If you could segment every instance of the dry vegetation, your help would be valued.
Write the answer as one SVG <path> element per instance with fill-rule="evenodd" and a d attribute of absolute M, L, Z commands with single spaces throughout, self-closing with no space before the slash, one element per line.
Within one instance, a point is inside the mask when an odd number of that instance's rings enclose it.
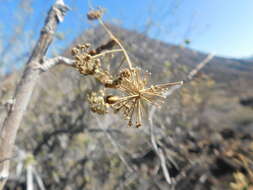
<path fill-rule="evenodd" d="M 88 99 L 92 111 L 101 114 L 105 114 L 108 112 L 107 108 L 111 107 L 115 113 L 122 112 L 124 116 L 124 118 L 128 120 L 128 126 L 135 125 L 138 129 L 142 124 L 142 119 L 144 111 L 144 106 L 148 103 L 154 105 L 159 106 L 164 102 L 161 100 L 166 98 L 163 94 L 169 87 L 177 85 L 182 85 L 184 81 L 147 86 L 149 81 L 149 73 L 143 74 L 141 68 L 134 67 L 127 52 L 121 43 L 104 23 L 101 18 L 103 10 L 98 10 L 96 11 L 91 11 L 87 17 L 92 20 L 97 18 L 111 39 L 106 43 L 94 50 L 90 49 L 90 44 L 79 45 L 72 49 L 72 53 L 75 59 L 75 66 L 82 75 L 92 75 L 97 80 L 106 88 L 114 89 L 115 90 L 114 94 L 109 94 L 105 88 L 98 93 L 94 92 L 91 93 Z M 126 62 L 128 66 L 116 72 L 111 71 L 102 67 L 105 63 L 102 57 L 109 56 L 113 56 L 116 52 L 120 52 L 124 55 L 121 62 L 122 66 Z M 121 92 L 125 96 L 117 96 L 117 91 Z M 116 45 L 120 47 L 116 49 L 112 47 Z M 114 75 L 110 74 L 114 72 Z"/>
<path fill-rule="evenodd" d="M 173 51 L 170 60 L 153 60 L 154 57 L 163 57 L 161 49 L 153 49 L 154 55 L 147 53 L 142 56 L 141 52 L 147 50 L 141 46 L 141 42 L 149 41 L 140 39 L 142 35 L 136 36 L 132 33 L 123 36 L 125 31 L 105 25 L 101 19 L 104 10 L 93 11 L 88 14 L 88 19 L 94 20 L 98 19 L 102 27 L 90 33 L 92 37 L 86 34 L 84 40 L 77 39 L 73 47 L 66 50 L 68 56 L 71 52 L 74 59 L 73 69 L 59 66 L 42 75 L 37 84 L 26 115 L 19 131 L 12 161 L 11 174 L 5 189 L 83 189 L 103 189 L 107 190 L 116 189 L 176 189 L 180 190 L 193 189 L 232 189 L 236 190 L 243 189 L 251 190 L 253 183 L 253 143 L 252 129 L 253 121 L 250 116 L 253 112 L 252 106 L 240 102 L 241 97 L 245 96 L 249 97 L 253 94 L 249 87 L 252 82 L 244 75 L 240 75 L 246 86 L 240 88 L 234 85 L 238 80 L 217 80 L 218 72 L 214 77 L 211 69 L 207 72 L 203 72 L 186 64 L 180 63 Z M 160 85 L 152 85 L 149 81 L 174 81 L 183 79 L 187 83 L 181 87 L 181 82 L 167 83 Z M 118 115 L 123 115 L 128 121 L 129 126 L 133 125 L 140 128 L 128 128 L 126 122 Z M 4 92 L 1 100 L 13 92 L 13 88 Z M 144 66 L 142 69 L 136 67 L 131 60 Z M 195 64 L 205 66 L 210 59 Z M 149 68 L 152 72 L 152 76 L 144 70 Z M 6 109 L 2 108 L 1 115 L 6 114 Z M 183 50 L 181 57 L 187 56 Z M 150 40 L 154 46 L 156 42 Z M 91 40 L 102 39 L 95 42 Z M 151 113 L 145 114 L 149 109 Z M 103 33 L 102 38 L 98 33 Z M 129 41 L 132 35 L 134 39 Z M 90 110 L 99 114 L 93 114 Z M 166 54 L 168 49 L 164 48 Z M 155 108 L 162 105 L 160 109 Z M 166 100 L 165 95 L 169 96 Z"/>

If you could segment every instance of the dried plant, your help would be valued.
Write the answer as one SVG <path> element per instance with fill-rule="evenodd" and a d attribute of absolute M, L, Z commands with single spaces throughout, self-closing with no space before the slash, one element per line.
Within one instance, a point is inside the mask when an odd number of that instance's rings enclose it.
<path fill-rule="evenodd" d="M 150 75 L 143 72 L 141 68 L 134 67 L 126 50 L 120 41 L 102 21 L 103 9 L 93 10 L 86 15 L 89 20 L 98 20 L 111 39 L 105 44 L 94 50 L 90 49 L 90 44 L 78 45 L 72 49 L 72 54 L 75 59 L 75 66 L 82 75 L 91 75 L 101 83 L 106 88 L 115 89 L 115 95 L 106 95 L 106 91 L 97 93 L 93 92 L 88 97 L 88 102 L 89 100 L 91 110 L 99 114 L 104 114 L 108 112 L 106 108 L 111 107 L 115 113 L 121 112 L 123 114 L 124 118 L 128 120 L 128 126 L 135 125 L 138 129 L 142 124 L 142 118 L 144 114 L 144 108 L 146 104 L 151 104 L 159 107 L 163 102 L 165 98 L 162 94 L 170 87 L 176 85 L 182 85 L 183 81 L 156 85 L 148 85 Z M 113 55 L 118 52 L 121 52 L 127 64 L 127 68 L 122 69 L 117 74 L 113 74 L 102 66 L 103 62 L 103 58 L 107 55 Z M 117 49 L 113 48 L 118 45 Z M 118 96 L 119 92 L 122 96 Z"/>
<path fill-rule="evenodd" d="M 96 20 L 102 17 L 105 11 L 105 9 L 101 8 L 97 10 L 93 10 L 91 11 L 87 14 L 87 18 L 90 20 Z"/>
<path fill-rule="evenodd" d="M 141 69 L 137 68 L 131 69 L 126 69 L 120 72 L 119 83 L 116 87 L 117 89 L 125 94 L 123 97 L 111 96 L 106 97 L 106 102 L 111 105 L 115 112 L 122 111 L 126 119 L 129 120 L 128 125 L 132 126 L 134 119 L 135 121 L 135 126 L 140 128 L 142 121 L 143 111 L 144 105 L 142 104 L 149 103 L 158 106 L 160 106 L 164 98 L 163 93 L 169 86 L 181 84 L 181 82 L 163 84 L 161 85 L 155 85 L 147 88 L 148 79 L 147 74 L 145 78 L 141 76 Z"/>
<path fill-rule="evenodd" d="M 236 190 L 251 190 L 253 189 L 253 185 L 249 182 L 248 177 L 244 175 L 244 174 L 240 172 L 237 172 L 233 174 L 235 182 L 230 183 L 230 185 L 231 189 Z"/>

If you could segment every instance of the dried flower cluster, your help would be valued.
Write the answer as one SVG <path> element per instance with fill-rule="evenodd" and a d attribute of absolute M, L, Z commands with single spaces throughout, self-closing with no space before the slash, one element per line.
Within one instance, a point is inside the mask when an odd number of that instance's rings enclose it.
<path fill-rule="evenodd" d="M 101 18 L 103 12 L 101 9 L 96 11 L 92 11 L 87 15 L 88 19 L 93 20 L 98 19 L 98 20 L 108 34 L 110 38 L 109 42 L 91 51 L 89 44 L 79 45 L 72 49 L 72 54 L 75 59 L 75 66 L 82 75 L 92 75 L 103 85 L 105 89 L 114 89 L 116 95 L 107 95 L 103 90 L 98 93 L 93 92 L 88 97 L 91 110 L 99 114 L 104 114 L 108 112 L 107 108 L 111 107 L 115 113 L 121 112 L 128 121 L 129 126 L 134 125 L 139 128 L 142 124 L 142 118 L 144 114 L 144 106 L 148 103 L 156 106 L 160 106 L 165 98 L 163 94 L 170 86 L 177 85 L 182 85 L 182 81 L 179 82 L 148 86 L 148 81 L 149 75 L 145 73 L 139 68 L 131 66 L 133 65 L 124 47 L 121 43 L 112 33 L 103 22 Z M 118 52 L 120 52 L 127 64 L 127 68 L 122 69 L 116 74 L 112 75 L 109 70 L 104 69 L 102 65 L 103 63 L 103 58 L 107 55 L 112 55 Z M 117 49 L 113 48 L 118 45 Z"/>
<path fill-rule="evenodd" d="M 75 66 L 79 71 L 81 74 L 86 75 L 91 75 L 95 74 L 98 70 L 99 66 L 100 68 L 100 63 L 99 59 L 93 58 L 88 51 L 90 44 L 86 44 L 82 45 L 79 45 L 72 49 L 72 55 L 75 56 L 75 61 L 76 59 Z"/>
<path fill-rule="evenodd" d="M 97 10 L 93 10 L 91 11 L 87 14 L 87 18 L 90 20 L 96 20 L 100 18 L 102 18 L 103 15 L 105 11 L 106 10 L 101 8 Z"/>
<path fill-rule="evenodd" d="M 139 128 L 142 124 L 142 119 L 144 107 L 144 103 L 149 103 L 158 106 L 160 106 L 164 98 L 163 93 L 169 86 L 182 84 L 181 82 L 162 84 L 164 85 L 155 85 L 147 88 L 148 80 L 148 75 L 142 76 L 141 73 L 141 69 L 137 68 L 130 69 L 125 69 L 120 72 L 116 88 L 126 96 L 120 97 L 114 96 L 110 96 L 106 97 L 106 103 L 110 104 L 115 112 L 121 111 L 127 120 L 129 120 L 128 125 L 131 126 L 133 125 L 133 121 L 135 121 L 135 126 Z"/>
<path fill-rule="evenodd" d="M 92 92 L 92 93 L 88 95 L 88 101 L 90 105 L 90 109 L 94 112 L 98 113 L 99 114 L 106 114 L 108 111 L 108 106 L 109 108 L 108 104 L 105 103 L 104 95 L 105 97 L 105 95 L 103 91 L 98 91 L 100 92 L 95 93 L 97 92 Z"/>

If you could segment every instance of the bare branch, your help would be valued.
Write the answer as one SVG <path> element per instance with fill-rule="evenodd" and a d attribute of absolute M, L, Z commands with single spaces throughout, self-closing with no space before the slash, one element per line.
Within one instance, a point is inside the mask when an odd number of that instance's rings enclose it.
<path fill-rule="evenodd" d="M 167 166 L 166 165 L 166 160 L 163 152 L 161 148 L 159 148 L 156 142 L 155 137 L 154 130 L 153 117 L 155 113 L 156 109 L 155 105 L 154 107 L 153 105 L 151 111 L 150 109 L 149 118 L 149 124 L 151 140 L 151 143 L 156 153 L 160 160 L 163 173 L 166 180 L 168 184 L 172 184 L 172 180 L 170 177 Z M 187 75 L 187 79 L 188 81 L 192 80 L 201 69 L 203 69 L 204 66 L 212 60 L 214 56 L 213 54 L 210 54 L 201 62 Z M 178 85 L 174 86 L 168 91 L 164 94 L 167 97 L 173 94 L 174 91 L 181 88 L 183 86 L 181 85 Z"/>
<path fill-rule="evenodd" d="M 75 62 L 75 61 L 65 57 L 59 56 L 57 56 L 57 57 L 45 60 L 43 63 L 44 64 L 39 64 L 38 69 L 39 69 L 44 72 L 48 71 L 50 69 L 54 66 L 60 64 L 64 64 L 64 65 L 73 67 L 73 66 Z"/>
<path fill-rule="evenodd" d="M 27 190 L 32 190 L 34 189 L 34 185 L 33 172 L 33 166 L 29 164 L 28 164 L 26 168 L 26 178 Z"/>
<path fill-rule="evenodd" d="M 156 153 L 160 160 L 163 173 L 167 183 L 170 184 L 172 183 L 172 181 L 169 174 L 166 164 L 166 160 L 163 152 L 158 146 L 155 139 L 154 133 L 153 122 L 151 118 L 150 123 L 150 128 L 151 142 L 154 149 Z"/>
<path fill-rule="evenodd" d="M 189 79 L 187 80 L 192 80 L 195 75 L 207 64 L 213 59 L 214 55 L 215 54 L 210 54 L 201 62 L 189 73 L 187 77 Z"/>
<path fill-rule="evenodd" d="M 47 51 L 49 46 L 52 42 L 53 38 L 53 34 L 55 33 L 58 23 L 63 21 L 64 16 L 66 12 L 69 8 L 65 5 L 63 0 L 56 0 L 55 4 L 52 7 L 49 11 L 43 28 L 39 39 L 27 63 L 26 62 L 26 67 L 21 80 L 18 86 L 17 86 L 14 98 L 17 101 L 9 111 L 2 128 L 0 132 L 0 160 L 11 157 L 18 129 L 19 129 L 23 116 L 26 110 L 32 94 L 34 88 L 39 77 L 40 71 L 39 69 L 36 69 L 43 59 Z M 9 160 L 0 163 L 0 190 L 2 190 L 8 177 L 9 173 L 9 169 L 10 161 Z"/>
<path fill-rule="evenodd" d="M 42 179 L 34 167 L 33 173 L 35 176 L 35 178 L 38 184 L 40 190 L 46 190 L 46 189 L 42 180 Z"/>
<path fill-rule="evenodd" d="M 109 140 L 115 149 L 120 159 L 126 167 L 130 172 L 133 172 L 134 170 L 128 163 L 121 152 L 117 144 L 113 138 L 107 130 L 109 129 L 106 128 L 102 126 L 104 125 L 100 125 L 102 124 L 98 121 L 97 117 L 96 120 L 98 124 L 98 126 L 102 129 Z"/>
<path fill-rule="evenodd" d="M 208 54 L 206 58 L 195 67 L 187 76 L 187 81 L 185 82 L 190 81 L 198 74 L 201 69 L 202 69 L 213 59 L 214 55 L 215 54 Z M 173 94 L 174 91 L 181 88 L 183 86 L 179 85 L 178 86 L 174 86 L 167 91 L 164 95 L 167 97 Z M 154 107 L 151 109 L 155 109 Z"/>

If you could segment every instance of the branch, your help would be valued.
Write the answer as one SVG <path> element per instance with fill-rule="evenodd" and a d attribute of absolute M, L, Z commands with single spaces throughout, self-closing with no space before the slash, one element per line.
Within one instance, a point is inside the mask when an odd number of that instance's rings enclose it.
<path fill-rule="evenodd" d="M 187 78 L 188 80 L 192 80 L 198 72 L 212 60 L 214 56 L 214 54 L 210 54 L 201 62 L 188 74 Z"/>
<path fill-rule="evenodd" d="M 54 34 L 59 23 L 63 21 L 65 14 L 69 9 L 65 4 L 63 0 L 56 0 L 55 3 L 49 11 L 46 19 L 45 24 L 42 30 L 38 41 L 29 59 L 26 64 L 25 70 L 22 77 L 20 82 L 17 87 L 15 93 L 14 98 L 16 101 L 12 108 L 9 111 L 2 128 L 0 132 L 0 160 L 12 157 L 12 153 L 18 129 L 19 129 L 23 116 L 26 110 L 32 94 L 34 88 L 39 77 L 40 71 L 39 69 L 36 69 L 43 59 L 49 47 L 52 42 Z M 9 174 L 9 169 L 10 161 L 8 160 L 0 163 L 0 190 L 2 190 L 8 178 Z"/>
<path fill-rule="evenodd" d="M 166 180 L 166 181 L 169 185 L 172 184 L 172 181 L 169 174 L 166 164 L 166 160 L 163 152 L 162 149 L 159 148 L 157 144 L 155 139 L 153 123 L 153 119 L 151 117 L 150 124 L 150 131 L 151 139 L 151 143 L 156 153 L 160 160 L 163 173 Z"/>
<path fill-rule="evenodd" d="M 104 23 L 102 20 L 102 19 L 99 18 L 98 20 L 99 22 L 103 27 L 108 34 L 119 46 L 122 50 L 124 55 L 124 57 L 125 57 L 130 69 L 132 69 L 133 68 L 132 63 L 128 54 L 124 47 L 118 39 L 109 29 Z"/>
<path fill-rule="evenodd" d="M 113 146 L 117 154 L 122 162 L 126 167 L 129 170 L 127 171 L 133 172 L 134 170 L 134 168 L 133 168 L 129 165 L 127 161 L 121 152 L 119 147 L 118 145 L 110 134 L 107 130 L 109 129 L 107 128 L 105 128 L 104 125 L 100 124 L 102 123 L 98 121 L 97 117 L 95 117 L 96 120 L 98 125 L 101 129 L 102 130 L 103 130 L 105 134 Z"/>
<path fill-rule="evenodd" d="M 168 169 L 166 165 L 166 160 L 163 152 L 161 148 L 159 148 L 156 142 L 154 131 L 153 118 L 154 115 L 157 107 L 153 106 L 152 107 L 149 114 L 149 124 L 151 140 L 151 143 L 156 153 L 160 160 L 163 173 L 166 180 L 166 181 L 169 185 L 172 184 L 172 181 L 169 174 Z M 212 60 L 214 56 L 213 54 L 209 54 L 206 58 L 195 67 L 187 76 L 187 81 L 188 81 L 192 80 L 201 69 L 203 69 L 204 66 Z M 173 94 L 174 91 L 181 88 L 183 86 L 181 85 L 178 85 L 174 86 L 168 91 L 164 94 L 167 97 Z"/>
<path fill-rule="evenodd" d="M 200 71 L 202 69 L 213 59 L 214 55 L 215 54 L 208 54 L 206 58 L 195 67 L 187 76 L 187 80 L 185 82 L 191 81 Z M 174 91 L 181 88 L 183 86 L 181 85 L 176 85 L 178 86 L 174 86 L 167 91 L 164 95 L 167 97 L 173 94 Z"/>
<path fill-rule="evenodd" d="M 75 62 L 75 61 L 65 57 L 59 56 L 57 56 L 57 57 L 45 60 L 43 63 L 44 64 L 39 64 L 38 69 L 40 69 L 42 72 L 46 72 L 47 71 L 53 67 L 59 64 L 64 64 L 64 65 L 73 67 Z"/>

